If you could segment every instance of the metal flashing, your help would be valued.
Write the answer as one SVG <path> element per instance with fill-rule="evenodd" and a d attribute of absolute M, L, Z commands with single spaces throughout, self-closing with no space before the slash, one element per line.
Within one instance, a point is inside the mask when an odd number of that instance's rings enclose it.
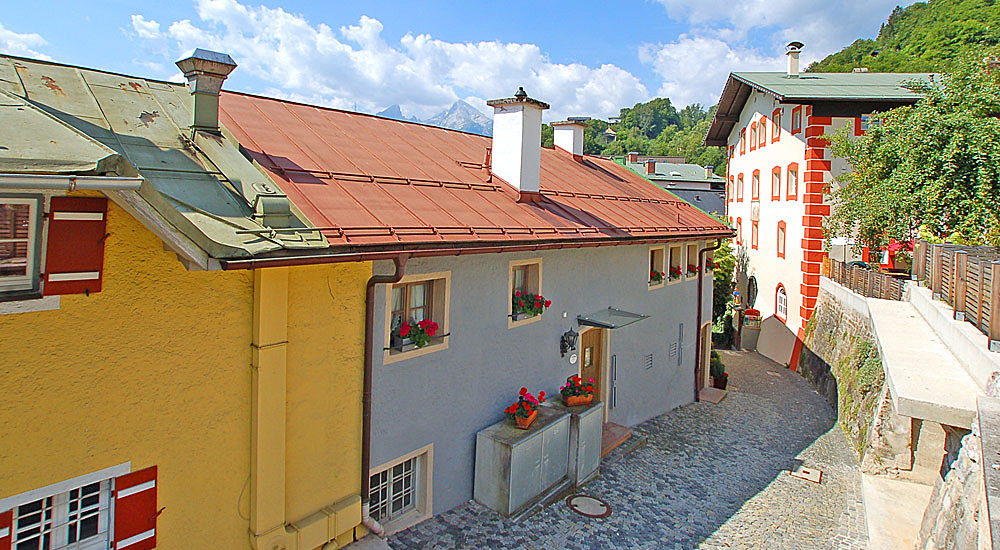
<path fill-rule="evenodd" d="M 588 326 L 612 329 L 620 328 L 651 317 L 649 315 L 630 312 L 615 308 L 610 307 L 605 310 L 601 310 L 588 315 L 581 315 L 577 317 L 578 324 Z"/>

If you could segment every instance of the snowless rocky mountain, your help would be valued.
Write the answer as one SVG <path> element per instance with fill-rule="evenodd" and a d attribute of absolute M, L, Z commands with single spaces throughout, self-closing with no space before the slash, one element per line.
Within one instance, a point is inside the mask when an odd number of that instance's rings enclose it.
<path fill-rule="evenodd" d="M 393 105 L 378 113 L 377 116 L 399 120 L 415 122 L 489 136 L 492 134 L 492 119 L 465 101 L 457 100 L 449 109 L 427 119 L 421 120 L 414 117 L 407 117 L 403 115 L 399 105 Z"/>

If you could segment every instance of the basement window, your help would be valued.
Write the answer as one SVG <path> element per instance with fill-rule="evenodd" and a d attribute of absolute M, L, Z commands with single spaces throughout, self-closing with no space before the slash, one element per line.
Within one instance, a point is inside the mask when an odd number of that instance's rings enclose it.
<path fill-rule="evenodd" d="M 392 285 L 387 295 L 385 333 L 385 348 L 384 363 L 405 359 L 444 349 L 448 346 L 449 297 L 450 289 L 450 271 L 440 273 L 412 275 L 404 277 L 400 282 Z"/>
<path fill-rule="evenodd" d="M 374 469 L 370 475 L 370 486 L 369 493 L 371 517 L 383 524 L 388 534 L 404 529 L 430 516 L 431 506 L 431 481 L 433 446 L 429 445 L 423 448 Z"/>

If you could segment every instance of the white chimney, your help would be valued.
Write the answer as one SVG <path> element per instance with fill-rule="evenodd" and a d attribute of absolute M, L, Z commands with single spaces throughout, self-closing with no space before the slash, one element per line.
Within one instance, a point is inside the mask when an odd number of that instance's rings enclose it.
<path fill-rule="evenodd" d="M 799 78 L 799 58 L 801 50 L 804 45 L 803 43 L 796 41 L 792 41 L 786 47 L 786 54 L 788 58 L 787 78 Z"/>
<path fill-rule="evenodd" d="M 541 125 L 542 111 L 549 108 L 548 104 L 528 97 L 522 86 L 513 97 L 487 101 L 487 105 L 494 108 L 494 117 L 491 160 L 491 172 L 521 191 L 521 201 L 533 202 L 539 199 L 541 140 Z"/>
<path fill-rule="evenodd" d="M 582 157 L 583 153 L 583 149 L 585 124 L 589 117 L 571 117 L 565 121 L 559 121 L 550 123 L 554 130 L 554 145 L 559 148 L 574 155 L 574 157 Z"/>
<path fill-rule="evenodd" d="M 194 97 L 192 128 L 211 131 L 218 131 L 219 96 L 223 82 L 237 65 L 229 55 L 199 48 L 193 51 L 190 55 L 175 63 L 187 79 L 191 93 Z"/>

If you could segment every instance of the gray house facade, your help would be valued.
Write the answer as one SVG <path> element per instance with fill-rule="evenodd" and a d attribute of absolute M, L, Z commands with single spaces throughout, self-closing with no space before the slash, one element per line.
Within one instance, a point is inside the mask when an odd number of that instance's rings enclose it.
<path fill-rule="evenodd" d="M 443 512 L 473 498 L 476 432 L 503 419 L 503 409 L 515 401 L 521 386 L 558 400 L 559 388 L 569 376 L 583 374 L 585 356 L 589 353 L 591 362 L 599 361 L 600 394 L 607 421 L 632 426 L 694 400 L 698 276 L 686 274 L 676 280 L 650 285 L 649 260 L 661 251 L 681 255 L 715 244 L 704 241 L 680 241 L 658 245 L 637 245 L 415 259 L 407 263 L 403 285 L 432 280 L 433 293 L 446 292 L 447 312 L 434 312 L 445 334 L 421 350 L 378 350 L 374 371 L 372 464 L 385 467 L 410 461 L 417 487 L 426 487 L 414 504 L 414 520 Z M 541 316 L 515 324 L 509 316 L 513 271 L 524 262 L 538 266 L 541 295 L 553 303 Z M 620 328 L 593 327 L 579 321 L 611 307 L 649 317 Z M 390 348 L 391 288 L 387 287 L 377 295 L 376 339 Z M 580 333 L 576 351 L 560 356 L 560 337 L 570 329 Z M 702 280 L 703 296 L 712 296 L 712 278 L 710 270 Z M 702 301 L 702 319 L 711 319 L 711 299 Z M 602 350 L 587 352 L 583 343 L 593 341 L 595 333 Z M 392 273 L 391 262 L 376 262 L 375 272 Z"/>

